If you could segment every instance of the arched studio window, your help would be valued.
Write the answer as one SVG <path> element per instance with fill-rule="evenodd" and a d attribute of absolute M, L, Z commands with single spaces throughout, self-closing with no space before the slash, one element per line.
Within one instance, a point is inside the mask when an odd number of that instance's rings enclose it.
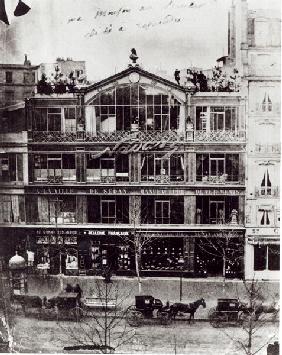
<path fill-rule="evenodd" d="M 94 99 L 89 105 L 93 105 L 95 109 L 91 120 L 96 121 L 96 130 L 103 132 L 111 132 L 132 129 L 132 125 L 136 126 L 141 130 L 149 131 L 154 130 L 160 131 L 175 130 L 179 127 L 180 102 L 172 95 L 157 88 L 141 84 L 133 84 L 129 85 L 121 85 L 103 92 L 97 94 Z"/>

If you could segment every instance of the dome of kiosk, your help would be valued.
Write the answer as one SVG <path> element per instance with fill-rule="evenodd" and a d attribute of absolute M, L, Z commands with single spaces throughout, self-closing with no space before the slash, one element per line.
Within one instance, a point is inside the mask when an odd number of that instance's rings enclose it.
<path fill-rule="evenodd" d="M 16 269 L 25 268 L 26 264 L 25 266 L 25 259 L 19 255 L 18 255 L 16 251 L 16 255 L 12 257 L 9 261 L 9 268 L 12 269 Z"/>

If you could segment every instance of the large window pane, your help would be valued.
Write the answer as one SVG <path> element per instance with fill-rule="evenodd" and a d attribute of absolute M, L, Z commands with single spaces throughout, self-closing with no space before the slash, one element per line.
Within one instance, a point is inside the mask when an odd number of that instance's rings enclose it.
<path fill-rule="evenodd" d="M 268 266 L 269 270 L 280 270 L 280 246 L 278 245 L 269 245 L 268 248 Z"/>
<path fill-rule="evenodd" d="M 267 265 L 266 266 L 267 254 L 267 247 L 265 246 L 255 245 L 254 248 L 254 270 L 257 271 L 265 270 Z"/>

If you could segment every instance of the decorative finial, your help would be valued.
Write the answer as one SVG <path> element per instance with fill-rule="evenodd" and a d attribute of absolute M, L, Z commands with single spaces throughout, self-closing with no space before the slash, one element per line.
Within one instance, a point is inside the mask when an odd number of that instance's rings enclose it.
<path fill-rule="evenodd" d="M 136 62 L 138 58 L 135 48 L 132 48 L 131 51 L 131 53 L 129 57 L 133 64 L 136 64 Z"/>

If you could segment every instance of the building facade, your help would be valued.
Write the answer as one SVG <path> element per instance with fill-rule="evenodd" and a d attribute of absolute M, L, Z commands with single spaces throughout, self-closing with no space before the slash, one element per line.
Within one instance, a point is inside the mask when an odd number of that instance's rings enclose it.
<path fill-rule="evenodd" d="M 280 163 L 281 143 L 280 134 L 281 126 L 280 122 L 281 114 L 281 22 L 280 11 L 270 10 L 250 10 L 246 1 L 242 0 L 232 7 L 230 26 L 229 55 L 232 62 L 239 68 L 242 75 L 242 96 L 247 97 L 247 159 L 246 182 L 246 249 L 245 277 L 250 279 L 254 277 L 260 279 L 279 279 L 280 239 Z"/>
<path fill-rule="evenodd" d="M 243 277 L 244 258 L 245 152 L 246 141 L 245 130 L 245 102 L 238 92 L 223 92 L 199 91 L 189 82 L 181 86 L 146 71 L 137 65 L 75 93 L 36 95 L 26 103 L 26 120 L 28 140 L 26 158 L 28 162 L 24 169 L 24 194 L 15 191 L 5 198 L 7 207 L 1 217 L 3 233 L 8 241 L 23 254 L 27 251 L 34 253 L 34 266 L 43 272 L 87 275 L 100 274 L 105 267 L 110 267 L 113 273 L 135 275 L 136 241 L 140 242 L 140 269 L 144 275 L 159 275 L 216 276 Z"/>
<path fill-rule="evenodd" d="M 24 64 L 0 64 L 0 109 L 9 106 L 20 103 L 26 98 L 32 96 L 35 87 L 37 82 L 37 76 L 38 66 L 32 66 L 30 62 L 27 58 L 27 56 L 25 56 Z"/>

